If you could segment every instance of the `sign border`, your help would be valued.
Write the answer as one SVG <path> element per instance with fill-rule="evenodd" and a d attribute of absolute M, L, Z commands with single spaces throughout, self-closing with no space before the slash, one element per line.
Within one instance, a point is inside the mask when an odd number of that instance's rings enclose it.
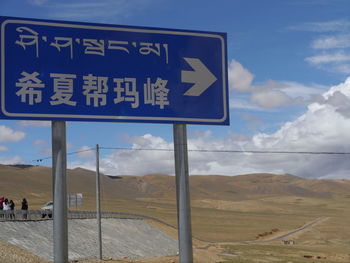
<path fill-rule="evenodd" d="M 201 124 L 229 123 L 228 116 L 228 102 L 227 85 L 226 70 L 227 72 L 226 49 L 225 40 L 223 36 L 213 33 L 184 31 L 180 30 L 141 28 L 143 27 L 127 27 L 111 25 L 81 24 L 73 22 L 61 23 L 63 22 L 49 22 L 37 20 L 27 20 L 11 18 L 5 18 L 1 25 L 1 111 L 6 116 L 18 119 L 22 117 L 30 119 L 43 120 L 67 120 L 65 121 L 81 119 L 100 121 L 107 121 L 111 122 L 115 121 L 136 122 L 154 121 L 163 123 L 186 122 Z M 5 29 L 6 25 L 11 23 L 19 23 L 35 25 L 51 26 L 73 28 L 116 31 L 157 34 L 167 34 L 185 36 L 194 36 L 216 38 L 220 40 L 222 48 L 222 59 L 223 105 L 223 116 L 219 119 L 185 118 L 187 117 L 159 117 L 137 116 L 90 115 L 60 114 L 41 114 L 19 113 L 13 113 L 7 112 L 5 102 Z"/>

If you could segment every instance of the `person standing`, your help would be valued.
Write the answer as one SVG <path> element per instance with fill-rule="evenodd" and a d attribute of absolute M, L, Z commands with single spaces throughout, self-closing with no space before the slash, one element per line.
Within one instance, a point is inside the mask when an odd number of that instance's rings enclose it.
<path fill-rule="evenodd" d="M 11 212 L 10 213 L 10 219 L 15 219 L 15 212 L 14 214 L 15 203 L 12 201 L 14 200 L 10 200 L 9 204 Z"/>
<path fill-rule="evenodd" d="M 26 199 L 27 198 L 23 198 L 22 202 L 22 206 L 21 207 L 23 219 L 27 219 L 27 217 L 28 203 Z"/>
<path fill-rule="evenodd" d="M 11 208 L 7 198 L 6 197 L 3 203 L 3 210 L 5 214 L 5 215 L 6 220 L 8 218 L 8 214 Z"/>
<path fill-rule="evenodd" d="M 5 198 L 6 197 L 1 197 L 0 200 L 0 218 L 3 218 L 4 217 L 3 210 L 3 205 Z"/>

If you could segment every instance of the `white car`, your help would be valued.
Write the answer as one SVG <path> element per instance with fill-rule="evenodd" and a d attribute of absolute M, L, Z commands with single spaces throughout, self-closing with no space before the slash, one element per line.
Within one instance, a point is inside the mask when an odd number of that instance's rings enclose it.
<path fill-rule="evenodd" d="M 51 201 L 47 202 L 42 208 L 41 206 L 41 212 L 42 218 L 46 218 L 44 217 L 48 216 L 48 218 L 52 218 L 53 210 L 53 201 Z"/>

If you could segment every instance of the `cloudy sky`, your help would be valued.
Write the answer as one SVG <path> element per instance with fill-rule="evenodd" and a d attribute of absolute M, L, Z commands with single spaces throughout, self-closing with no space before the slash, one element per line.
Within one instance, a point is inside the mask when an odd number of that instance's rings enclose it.
<path fill-rule="evenodd" d="M 227 32 L 228 58 L 228 72 L 230 96 L 230 126 L 188 125 L 188 143 L 191 174 L 214 174 L 233 175 L 257 172 L 288 173 L 304 177 L 339 178 L 350 178 L 350 155 L 288 154 L 256 154 L 248 151 L 338 152 L 343 153 L 350 152 L 350 78 L 350 22 L 349 18 L 350 2 L 346 0 L 234 0 L 202 1 L 138 0 L 63 1 L 53 0 L 0 0 L 0 16 L 6 16 L 140 26 L 220 32 Z M 161 173 L 174 174 L 172 124 L 147 124 L 67 122 L 68 152 L 73 153 L 68 156 L 69 167 L 82 167 L 94 169 L 94 153 L 91 149 L 97 144 L 105 148 L 128 148 L 124 149 L 101 149 L 101 171 L 114 175 L 121 174 L 140 175 L 151 173 Z M 51 166 L 51 133 L 50 122 L 0 120 L 0 163 L 7 164 L 20 163 Z M 148 152 L 130 149 L 156 149 Z M 237 149 L 243 153 L 224 152 Z"/>

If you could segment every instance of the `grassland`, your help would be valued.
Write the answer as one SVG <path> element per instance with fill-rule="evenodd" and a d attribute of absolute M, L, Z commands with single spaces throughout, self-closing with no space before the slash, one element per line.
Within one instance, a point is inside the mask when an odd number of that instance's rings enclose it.
<path fill-rule="evenodd" d="M 213 207 L 213 205 L 192 207 L 192 226 L 198 255 L 195 262 L 205 262 L 199 255 L 203 252 L 197 249 L 210 245 L 218 248 L 205 257 L 213 256 L 213 261 L 207 262 L 245 262 L 249 263 L 256 262 L 345 262 L 350 262 L 350 198 L 325 199 L 319 198 L 310 198 L 290 196 L 271 196 L 258 199 L 244 200 L 245 208 L 240 201 L 233 201 L 229 204 L 226 200 L 224 207 Z M 158 202 L 154 200 L 146 202 L 137 200 L 119 200 L 119 201 L 103 199 L 103 209 L 145 214 L 156 217 L 176 226 L 176 205 L 172 202 L 163 200 Z M 282 234 L 298 228 L 311 221 L 323 217 L 327 219 L 305 230 L 290 236 L 284 239 L 295 241 L 294 245 L 284 245 L 281 240 L 266 242 L 259 242 Z M 278 229 L 278 231 L 261 239 L 257 239 L 258 234 L 269 232 L 273 229 Z M 259 243 L 247 244 L 244 241 L 255 241 Z M 215 206 L 218 200 L 212 200 Z M 163 262 L 172 262 L 165 258 Z M 211 203 L 207 199 L 206 203 Z M 219 260 L 215 256 L 219 256 Z"/>
<path fill-rule="evenodd" d="M 287 263 L 308 262 L 350 262 L 350 210 L 349 181 L 337 181 L 305 180 L 291 176 L 263 175 L 246 176 L 231 178 L 215 176 L 207 177 L 195 177 L 191 179 L 192 226 L 195 250 L 195 262 L 203 263 L 208 262 L 283 262 Z M 176 238 L 176 229 L 177 222 L 174 177 L 158 175 L 141 177 L 127 177 L 119 179 L 102 178 L 102 211 L 118 211 L 142 214 L 158 218 L 174 226 L 174 228 L 162 227 Z M 0 185 L 0 193 L 19 200 L 24 196 L 29 197 L 30 207 L 35 210 L 47 201 L 52 199 L 50 185 L 51 179 L 47 169 L 37 166 L 32 174 L 24 170 L 15 171 L 5 166 L 7 178 L 0 168 L 0 174 L 5 181 L 9 182 L 5 188 Z M 69 194 L 82 192 L 84 196 L 82 210 L 95 210 L 94 173 L 82 170 L 70 171 L 68 183 Z M 294 230 L 318 218 L 328 218 L 315 225 L 285 238 L 293 241 L 294 245 L 283 245 L 282 240 L 266 241 L 272 238 Z M 177 257 L 152 260 L 144 259 L 136 262 L 177 262 Z M 19 180 L 13 180 L 13 176 L 18 176 Z M 246 241 L 257 241 L 254 243 L 246 243 Z M 125 260 L 116 262 L 134 262 Z"/>

